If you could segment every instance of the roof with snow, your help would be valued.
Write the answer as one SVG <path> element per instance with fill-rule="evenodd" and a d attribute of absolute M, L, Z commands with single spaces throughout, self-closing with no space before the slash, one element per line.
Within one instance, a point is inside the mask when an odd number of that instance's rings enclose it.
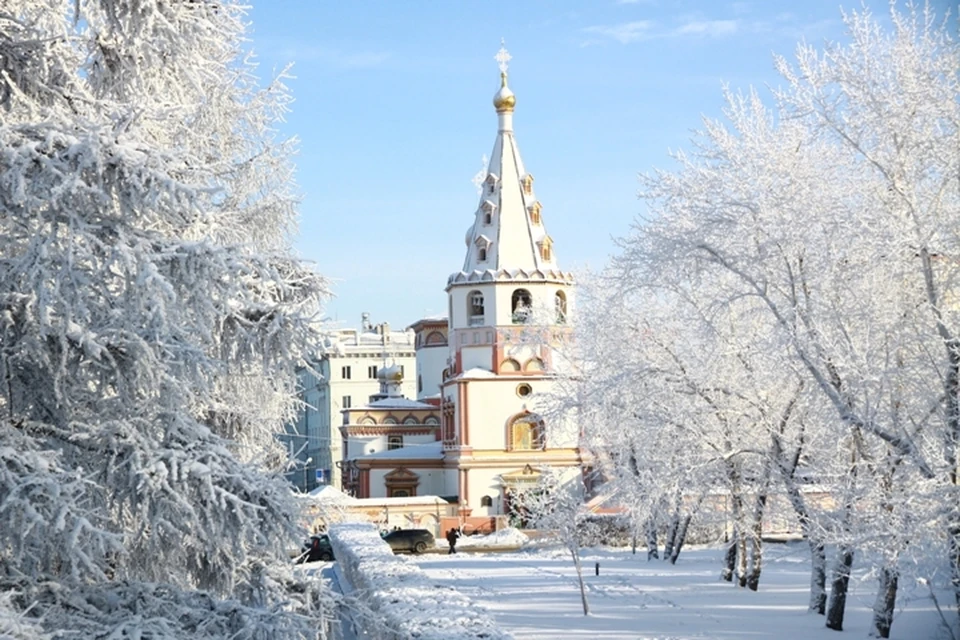
<path fill-rule="evenodd" d="M 353 502 L 357 500 L 331 485 L 322 485 L 310 491 L 307 495 L 312 498 L 323 501 L 346 502 Z"/>
<path fill-rule="evenodd" d="M 449 502 L 438 496 L 412 496 L 408 497 L 395 497 L 387 498 L 383 497 L 377 498 L 368 498 L 356 499 L 352 504 L 359 506 L 398 505 L 422 505 L 449 504 Z"/>
<path fill-rule="evenodd" d="M 496 378 L 499 376 L 488 370 L 476 367 L 467 370 L 449 379 L 489 379 Z"/>
<path fill-rule="evenodd" d="M 356 411 L 366 409 L 395 409 L 418 410 L 432 410 L 437 408 L 433 405 L 424 403 L 402 397 L 389 397 L 371 402 L 361 407 L 355 407 L 348 410 Z"/>

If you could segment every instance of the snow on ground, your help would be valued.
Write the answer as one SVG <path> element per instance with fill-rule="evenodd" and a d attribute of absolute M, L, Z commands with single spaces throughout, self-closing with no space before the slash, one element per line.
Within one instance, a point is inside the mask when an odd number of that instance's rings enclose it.
<path fill-rule="evenodd" d="M 502 628 L 520 639 L 564 639 L 573 638 L 651 640 L 715 639 L 720 640 L 837 640 L 867 637 L 877 582 L 873 579 L 852 580 L 843 634 L 825 629 L 823 617 L 807 613 L 809 570 L 805 544 L 767 545 L 766 564 L 757 593 L 719 581 L 722 551 L 715 548 L 685 549 L 676 566 L 657 560 L 647 562 L 644 551 L 633 556 L 628 549 L 585 549 L 583 559 L 591 616 L 583 617 L 573 564 L 568 552 L 553 548 L 502 553 L 413 556 L 413 560 L 439 585 L 453 587 L 487 609 Z M 891 639 L 910 640 L 946 638 L 926 587 L 906 583 L 901 589 Z M 950 615 L 951 596 L 942 593 L 940 601 Z M 600 562 L 600 576 L 594 575 L 596 562 Z"/>

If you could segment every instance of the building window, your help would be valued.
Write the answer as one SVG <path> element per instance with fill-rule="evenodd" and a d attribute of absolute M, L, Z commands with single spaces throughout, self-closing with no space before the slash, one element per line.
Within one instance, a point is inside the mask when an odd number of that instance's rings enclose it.
<path fill-rule="evenodd" d="M 539 202 L 534 202 L 528 209 L 530 217 L 531 223 L 537 225 L 541 225 L 541 211 L 542 207 Z"/>
<path fill-rule="evenodd" d="M 531 372 L 540 372 L 544 371 L 545 367 L 545 363 L 539 357 L 534 357 L 527 361 L 524 365 L 524 371 Z"/>
<path fill-rule="evenodd" d="M 492 224 L 492 214 L 489 210 L 484 213 L 484 225 L 488 225 Z"/>
<path fill-rule="evenodd" d="M 388 450 L 394 450 L 403 448 L 403 436 L 399 435 L 392 435 L 388 437 Z"/>
<path fill-rule="evenodd" d="M 368 367 L 368 378 L 372 379 L 376 379 L 378 371 L 378 367 L 374 365 L 372 365 Z"/>
<path fill-rule="evenodd" d="M 480 506 L 483 507 L 492 507 L 492 497 L 490 496 L 482 496 L 481 499 Z"/>
<path fill-rule="evenodd" d="M 535 450 L 544 448 L 544 425 L 542 419 L 534 413 L 523 413 L 513 418 L 508 427 L 508 443 L 511 450 Z"/>
<path fill-rule="evenodd" d="M 523 187 L 525 194 L 530 195 L 532 192 L 532 187 L 534 179 L 532 175 L 528 174 L 523 177 L 522 181 Z"/>
<path fill-rule="evenodd" d="M 512 358 L 508 358 L 500 363 L 500 372 L 507 373 L 513 372 L 517 372 L 521 371 L 521 366 L 519 362 Z"/>
<path fill-rule="evenodd" d="M 351 401 L 351 396 L 347 395 L 348 396 L 343 396 L 341 402 L 341 408 L 351 408 L 352 400 Z"/>
<path fill-rule="evenodd" d="M 478 251 L 478 260 L 481 262 L 485 262 L 487 259 L 487 250 L 484 248 L 480 248 Z"/>
<path fill-rule="evenodd" d="M 522 398 L 526 398 L 532 394 L 532 387 L 528 384 L 525 383 L 518 385 L 516 391 L 517 395 Z"/>
<path fill-rule="evenodd" d="M 410 490 L 404 489 L 392 488 L 388 497 L 395 498 L 400 498 L 411 497 Z"/>
<path fill-rule="evenodd" d="M 484 295 L 479 291 L 473 291 L 468 294 L 468 318 L 470 326 L 478 326 L 483 324 L 485 311 L 484 304 Z"/>
<path fill-rule="evenodd" d="M 351 379 L 351 367 L 349 366 L 342 366 L 341 371 L 342 379 Z"/>
<path fill-rule="evenodd" d="M 419 394 L 423 391 L 423 387 L 422 376 L 418 375 L 417 384 L 417 390 Z"/>
<path fill-rule="evenodd" d="M 516 289 L 512 295 L 512 322 L 515 324 L 524 324 L 530 321 L 532 308 L 532 298 L 530 292 L 525 289 Z"/>
<path fill-rule="evenodd" d="M 555 301 L 556 323 L 559 324 L 565 324 L 567 319 L 567 300 L 563 291 L 557 291 L 555 295 Z"/>
<path fill-rule="evenodd" d="M 547 261 L 552 261 L 552 241 L 549 237 L 545 237 L 540 244 L 540 251 L 542 260 Z"/>
<path fill-rule="evenodd" d="M 404 365 L 400 365 L 400 373 L 402 377 L 405 373 Z"/>

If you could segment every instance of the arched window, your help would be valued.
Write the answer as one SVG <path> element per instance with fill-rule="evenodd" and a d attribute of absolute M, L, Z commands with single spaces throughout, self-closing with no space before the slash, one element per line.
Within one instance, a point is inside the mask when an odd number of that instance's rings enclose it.
<path fill-rule="evenodd" d="M 471 291 L 468 295 L 468 322 L 470 326 L 481 326 L 484 322 L 484 295 L 479 291 Z"/>
<path fill-rule="evenodd" d="M 508 426 L 508 447 L 512 450 L 536 450 L 545 448 L 544 435 L 544 424 L 542 419 L 536 414 L 525 412 L 513 417 Z"/>
<path fill-rule="evenodd" d="M 487 259 L 487 249 L 485 248 L 479 248 L 478 253 L 478 260 L 481 262 L 485 262 Z"/>
<path fill-rule="evenodd" d="M 543 371 L 545 367 L 544 368 L 544 363 L 540 358 L 534 357 L 527 361 L 524 365 L 524 371 L 531 372 Z"/>
<path fill-rule="evenodd" d="M 557 291 L 555 295 L 555 301 L 556 323 L 559 324 L 565 324 L 567 319 L 567 300 L 564 291 Z"/>
<path fill-rule="evenodd" d="M 511 358 L 507 358 L 501 362 L 500 367 L 500 372 L 504 373 L 515 372 L 519 372 L 521 369 L 520 364 L 516 360 Z"/>
<path fill-rule="evenodd" d="M 492 497 L 490 496 L 485 496 L 487 495 L 481 497 L 480 507 L 492 507 Z"/>
<path fill-rule="evenodd" d="M 439 331 L 434 331 L 427 335 L 425 342 L 426 346 L 441 345 L 446 345 L 447 343 L 446 337 Z"/>
<path fill-rule="evenodd" d="M 512 322 L 515 324 L 524 324 L 530 321 L 532 312 L 532 297 L 529 291 L 525 289 L 518 289 L 513 292 L 511 305 L 512 313 Z"/>
<path fill-rule="evenodd" d="M 492 222 L 492 212 L 488 211 L 487 210 L 484 214 L 484 224 L 489 226 Z"/>

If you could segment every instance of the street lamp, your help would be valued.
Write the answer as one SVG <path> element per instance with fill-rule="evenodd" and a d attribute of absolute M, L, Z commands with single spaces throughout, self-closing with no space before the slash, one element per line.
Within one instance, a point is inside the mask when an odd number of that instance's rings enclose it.
<path fill-rule="evenodd" d="M 303 484 L 303 490 L 305 494 L 307 492 L 308 482 L 308 476 L 307 472 L 308 468 L 313 461 L 312 457 L 309 457 L 304 461 L 303 468 L 304 479 Z"/>

